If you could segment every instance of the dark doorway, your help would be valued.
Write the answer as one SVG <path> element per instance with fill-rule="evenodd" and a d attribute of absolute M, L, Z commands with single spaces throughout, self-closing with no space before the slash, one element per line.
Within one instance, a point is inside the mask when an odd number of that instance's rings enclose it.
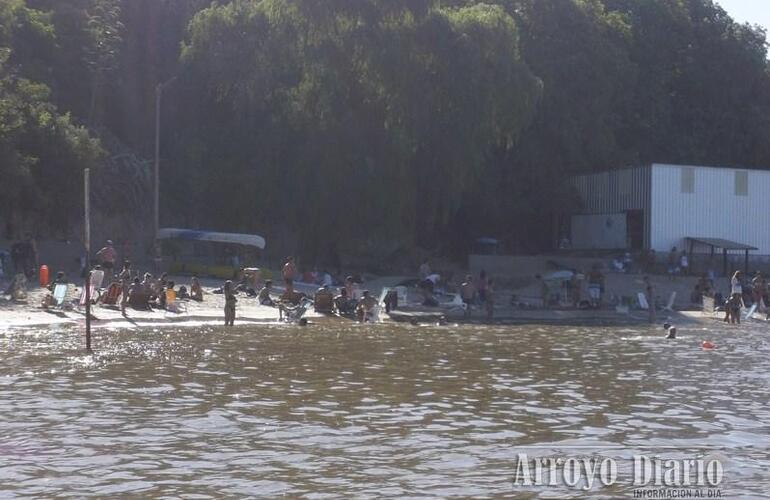
<path fill-rule="evenodd" d="M 627 212 L 627 237 L 629 250 L 642 250 L 644 247 L 644 210 L 632 210 Z"/>

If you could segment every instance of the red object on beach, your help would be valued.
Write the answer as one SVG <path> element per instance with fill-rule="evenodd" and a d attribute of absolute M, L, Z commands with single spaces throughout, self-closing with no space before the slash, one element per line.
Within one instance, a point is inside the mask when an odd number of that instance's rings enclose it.
<path fill-rule="evenodd" d="M 714 349 L 717 347 L 711 342 L 706 340 L 702 342 L 702 348 L 708 350 Z"/>
<path fill-rule="evenodd" d="M 41 265 L 39 271 L 39 277 L 40 287 L 42 288 L 47 286 L 48 285 L 49 275 L 49 270 L 47 266 L 48 265 Z"/>

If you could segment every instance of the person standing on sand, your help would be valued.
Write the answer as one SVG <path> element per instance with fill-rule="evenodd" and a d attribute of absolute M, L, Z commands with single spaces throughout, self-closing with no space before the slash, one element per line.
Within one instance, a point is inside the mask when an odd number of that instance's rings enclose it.
<path fill-rule="evenodd" d="M 487 319 L 492 321 L 494 314 L 494 291 L 493 280 L 489 279 L 487 284 L 486 299 L 486 305 Z"/>
<path fill-rule="evenodd" d="M 237 299 L 234 292 L 232 281 L 228 280 L 224 284 L 223 289 L 225 300 L 224 312 L 225 318 L 225 326 L 234 326 L 234 322 L 236 314 L 236 307 Z"/>
<path fill-rule="evenodd" d="M 478 301 L 483 304 L 486 300 L 487 281 L 488 283 L 487 275 L 485 270 L 481 270 L 479 277 L 478 283 L 476 288 L 477 292 Z"/>
<path fill-rule="evenodd" d="M 106 246 L 101 249 L 97 252 L 96 257 L 99 263 L 105 271 L 105 275 L 111 280 L 114 274 L 115 262 L 118 254 L 114 248 L 112 240 L 107 240 Z"/>
<path fill-rule="evenodd" d="M 297 272 L 293 256 L 288 256 L 283 266 L 282 271 L 282 276 L 285 283 L 293 282 L 295 278 Z"/>
<path fill-rule="evenodd" d="M 588 276 L 588 289 L 591 306 L 598 309 L 602 303 L 602 299 L 604 284 L 604 276 L 601 272 L 598 265 L 594 265 Z"/>
<path fill-rule="evenodd" d="M 689 270 L 689 260 L 686 251 L 682 249 L 679 259 L 679 266 L 682 276 L 688 276 Z"/>
<path fill-rule="evenodd" d="M 124 317 L 126 314 L 126 309 L 129 301 L 130 291 L 131 286 L 129 278 L 120 278 L 121 296 L 121 300 L 120 305 L 121 313 Z"/>
<path fill-rule="evenodd" d="M 758 305 L 758 309 L 763 310 L 766 308 L 766 303 L 764 300 L 767 288 L 767 283 L 761 272 L 757 271 L 752 281 L 753 302 Z"/>
<path fill-rule="evenodd" d="M 731 295 L 739 294 L 742 298 L 743 293 L 742 280 L 742 271 L 736 271 L 731 279 Z"/>
<path fill-rule="evenodd" d="M 128 284 L 132 278 L 131 266 L 131 262 L 127 260 L 124 260 L 122 269 L 118 275 L 118 279 L 123 280 Z"/>
<path fill-rule="evenodd" d="M 656 318 L 655 295 L 655 290 L 649 278 L 645 276 L 643 280 L 645 287 L 645 294 L 648 305 L 649 323 L 654 325 Z"/>
<path fill-rule="evenodd" d="M 677 247 L 673 247 L 669 253 L 668 258 L 668 266 L 667 271 L 670 277 L 671 281 L 675 281 L 676 277 L 680 270 L 678 263 Z"/>

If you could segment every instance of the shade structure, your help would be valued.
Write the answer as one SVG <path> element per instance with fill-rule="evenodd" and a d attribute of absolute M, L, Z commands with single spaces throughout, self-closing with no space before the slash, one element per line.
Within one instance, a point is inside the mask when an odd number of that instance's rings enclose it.
<path fill-rule="evenodd" d="M 690 246 L 690 253 L 692 254 L 694 247 L 699 244 L 710 247 L 712 258 L 716 249 L 721 249 L 723 256 L 723 275 L 728 276 L 727 261 L 727 255 L 728 251 L 740 251 L 744 252 L 744 270 L 747 274 L 749 270 L 749 252 L 758 250 L 757 248 L 750 245 L 719 238 L 695 237 L 687 237 L 686 240 Z"/>
<path fill-rule="evenodd" d="M 264 249 L 266 245 L 265 239 L 258 235 L 231 233 L 172 228 L 163 228 L 158 230 L 157 239 L 175 239 L 236 244 L 255 247 L 260 249 Z"/>

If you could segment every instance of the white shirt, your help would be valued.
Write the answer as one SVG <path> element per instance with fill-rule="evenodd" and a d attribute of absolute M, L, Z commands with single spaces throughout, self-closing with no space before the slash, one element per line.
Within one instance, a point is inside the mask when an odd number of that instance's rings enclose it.
<path fill-rule="evenodd" d="M 742 286 L 740 280 L 733 278 L 731 281 L 731 294 L 742 294 Z"/>

